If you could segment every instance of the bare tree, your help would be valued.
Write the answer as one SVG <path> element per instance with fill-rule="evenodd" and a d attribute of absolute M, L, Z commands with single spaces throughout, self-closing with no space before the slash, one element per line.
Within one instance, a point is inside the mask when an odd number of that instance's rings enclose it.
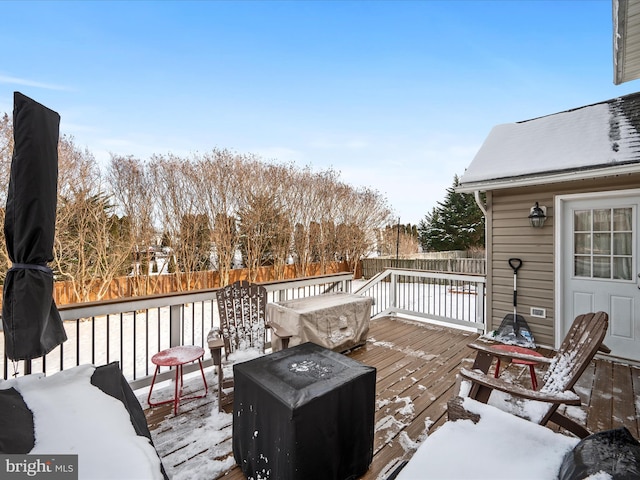
<path fill-rule="evenodd" d="M 250 193 L 245 198 L 238 212 L 240 240 L 240 245 L 249 273 L 249 281 L 256 282 L 258 267 L 269 264 L 273 264 L 272 247 L 277 234 L 277 223 L 282 216 L 281 211 L 273 194 L 263 193 Z"/>
<path fill-rule="evenodd" d="M 195 186 L 196 191 L 204 206 L 210 221 L 211 240 L 213 244 L 215 256 L 215 264 L 219 273 L 221 286 L 229 285 L 229 275 L 238 247 L 238 232 L 235 214 L 237 210 L 239 191 L 241 187 L 240 176 L 242 172 L 243 158 L 226 150 L 215 149 L 198 158 L 198 162 L 200 174 Z"/>
<path fill-rule="evenodd" d="M 281 280 L 285 278 L 285 266 L 289 263 L 292 252 L 293 227 L 295 219 L 296 208 L 299 203 L 299 192 L 292 188 L 292 183 L 296 176 L 296 168 L 291 164 L 268 164 L 262 176 L 265 183 L 269 186 L 274 199 L 272 215 L 270 220 L 271 226 L 271 235 L 268 253 L 269 257 L 267 261 L 273 265 L 276 279 Z"/>
<path fill-rule="evenodd" d="M 0 279 L 3 283 L 7 271 L 10 266 L 10 262 L 6 246 L 4 231 L 5 210 L 13 149 L 13 131 L 12 122 L 9 116 L 5 113 L 0 118 Z"/>
<path fill-rule="evenodd" d="M 14 142 L 13 133 L 13 126 L 10 118 L 6 113 L 0 116 L 0 200 L 3 206 L 6 202 L 6 198 L 9 180 L 11 162 L 12 158 Z"/>
<path fill-rule="evenodd" d="M 335 225 L 335 216 L 341 193 L 339 187 L 338 174 L 335 170 L 329 169 L 313 175 L 311 179 L 312 202 L 307 204 L 308 214 L 312 220 L 309 225 L 309 248 L 313 262 L 319 262 L 322 274 L 327 273 L 327 266 L 336 260 Z"/>
<path fill-rule="evenodd" d="M 163 231 L 170 245 L 172 259 L 168 260 L 176 266 L 177 289 L 191 289 L 195 280 L 195 273 L 203 268 L 203 249 L 205 249 L 203 235 L 210 235 L 209 228 L 209 223 L 203 203 L 198 197 L 194 186 L 198 184 L 200 172 L 196 164 L 192 161 L 170 154 L 166 156 L 153 155 L 148 166 L 150 178 L 155 190 L 154 197 Z"/>
<path fill-rule="evenodd" d="M 383 229 L 378 232 L 377 249 L 379 254 L 383 256 L 408 256 L 419 252 L 420 245 L 416 233 L 415 235 L 409 226 L 396 224 L 397 225 L 388 225 Z"/>
<path fill-rule="evenodd" d="M 308 231 L 309 239 L 309 247 L 310 261 L 315 263 L 322 262 L 325 257 L 323 249 L 322 232 L 323 230 L 319 222 L 314 221 L 310 223 Z"/>
<path fill-rule="evenodd" d="M 141 160 L 130 156 L 125 157 L 111 154 L 108 175 L 110 186 L 116 203 L 116 207 L 127 220 L 127 224 L 130 228 L 129 236 L 132 242 L 130 246 L 130 252 L 132 268 L 131 272 L 134 294 L 143 295 L 154 292 L 158 276 L 150 275 L 153 263 L 156 261 L 154 248 L 156 245 L 153 208 L 154 202 L 154 192 L 144 165 Z"/>
<path fill-rule="evenodd" d="M 75 302 L 86 301 L 103 298 L 108 291 L 113 279 L 127 271 L 130 247 L 131 243 L 127 222 L 116 215 L 108 193 L 102 188 L 99 170 L 93 156 L 88 150 L 80 150 L 74 143 L 72 138 L 63 136 L 59 143 L 59 165 L 58 188 L 59 196 L 56 223 L 56 235 L 54 245 L 54 271 L 58 277 L 70 282 Z"/>
<path fill-rule="evenodd" d="M 378 192 L 368 188 L 355 189 L 342 186 L 343 193 L 340 197 L 341 204 L 337 218 L 341 218 L 340 227 L 337 236 L 339 247 L 339 251 L 353 273 L 359 261 L 363 257 L 373 251 L 376 245 L 376 232 L 389 222 L 391 213 L 382 197 Z"/>
<path fill-rule="evenodd" d="M 289 207 L 294 225 L 292 251 L 298 277 L 306 274 L 310 263 L 320 261 L 319 245 L 320 237 L 319 221 L 322 217 L 321 212 L 323 192 L 318 180 L 322 177 L 313 173 L 308 166 L 305 169 L 295 172 L 290 183 L 291 194 Z"/>
<path fill-rule="evenodd" d="M 337 172 L 333 171 L 328 171 L 319 178 L 319 187 L 324 193 L 321 204 L 320 215 L 320 224 L 321 228 L 320 232 L 321 260 L 321 273 L 327 273 L 326 269 L 329 264 L 337 260 L 344 260 L 340 254 L 337 233 L 337 225 L 344 221 L 342 217 L 342 208 L 350 208 L 345 197 L 351 193 L 351 187 L 339 181 L 339 176 Z"/>

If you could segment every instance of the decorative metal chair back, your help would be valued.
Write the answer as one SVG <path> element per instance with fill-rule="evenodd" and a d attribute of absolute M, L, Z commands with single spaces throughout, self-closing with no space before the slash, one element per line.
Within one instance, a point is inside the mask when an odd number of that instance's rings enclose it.
<path fill-rule="evenodd" d="M 231 353 L 240 350 L 254 349 L 264 352 L 265 346 L 265 326 L 267 295 L 266 289 L 262 286 L 254 284 L 250 284 L 246 281 L 238 281 L 226 287 L 218 293 L 217 300 L 220 319 L 221 332 L 224 342 L 225 357 Z"/>
<path fill-rule="evenodd" d="M 223 412 L 223 405 L 227 405 L 232 397 L 233 378 L 232 373 L 232 362 L 243 361 L 265 354 L 266 328 L 270 328 L 273 335 L 280 339 L 282 347 L 286 349 L 292 334 L 276 324 L 266 322 L 267 291 L 263 286 L 251 284 L 246 281 L 238 281 L 218 291 L 217 296 L 217 301 L 220 320 L 220 329 L 214 328 L 210 331 L 207 340 L 211 352 L 211 356 L 218 375 L 218 409 Z M 235 352 L 244 352 L 233 358 L 228 357 Z M 223 362 L 222 355 L 223 347 L 227 362 Z"/>

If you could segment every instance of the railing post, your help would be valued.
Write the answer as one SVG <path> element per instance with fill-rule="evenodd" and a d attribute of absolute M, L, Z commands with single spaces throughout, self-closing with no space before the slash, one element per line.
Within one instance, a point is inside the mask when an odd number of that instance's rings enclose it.
<path fill-rule="evenodd" d="M 397 278 L 397 277 L 396 273 L 392 271 L 391 274 L 391 281 L 389 295 L 389 307 L 394 310 L 397 308 L 396 301 Z"/>
<path fill-rule="evenodd" d="M 181 336 L 182 314 L 183 312 L 182 305 L 170 305 L 170 347 L 181 345 Z"/>
<path fill-rule="evenodd" d="M 476 323 L 478 323 L 480 319 L 483 325 L 482 330 L 483 334 L 486 330 L 486 322 L 484 317 L 485 291 L 485 283 L 481 282 L 477 282 L 476 285 L 476 319 Z"/>

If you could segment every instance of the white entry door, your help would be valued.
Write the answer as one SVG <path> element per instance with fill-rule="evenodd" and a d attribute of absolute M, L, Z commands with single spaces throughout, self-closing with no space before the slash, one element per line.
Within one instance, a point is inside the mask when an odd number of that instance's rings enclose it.
<path fill-rule="evenodd" d="M 638 229 L 640 210 L 640 192 L 635 190 L 630 193 L 600 194 L 587 197 L 567 197 L 561 201 L 562 211 L 560 240 L 562 296 L 562 319 L 559 325 L 561 329 L 559 338 L 563 338 L 575 317 L 580 314 L 594 311 L 606 311 L 609 315 L 609 329 L 604 342 L 612 351 L 612 355 L 640 361 L 640 282 L 638 265 L 639 241 Z"/>

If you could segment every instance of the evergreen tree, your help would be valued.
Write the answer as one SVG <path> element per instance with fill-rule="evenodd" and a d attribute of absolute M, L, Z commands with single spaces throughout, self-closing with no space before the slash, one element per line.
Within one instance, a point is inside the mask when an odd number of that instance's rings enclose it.
<path fill-rule="evenodd" d="M 418 227 L 419 240 L 424 251 L 466 250 L 472 248 L 484 248 L 484 218 L 482 212 L 476 203 L 473 195 L 455 192 L 455 188 L 459 185 L 459 179 L 456 175 L 452 186 L 447 189 L 444 201 L 438 203 L 431 213 L 426 215 Z"/>
<path fill-rule="evenodd" d="M 176 273 L 177 268 L 176 267 L 176 262 L 175 257 L 172 253 L 169 258 L 168 264 L 167 267 L 167 272 L 170 274 Z"/>

